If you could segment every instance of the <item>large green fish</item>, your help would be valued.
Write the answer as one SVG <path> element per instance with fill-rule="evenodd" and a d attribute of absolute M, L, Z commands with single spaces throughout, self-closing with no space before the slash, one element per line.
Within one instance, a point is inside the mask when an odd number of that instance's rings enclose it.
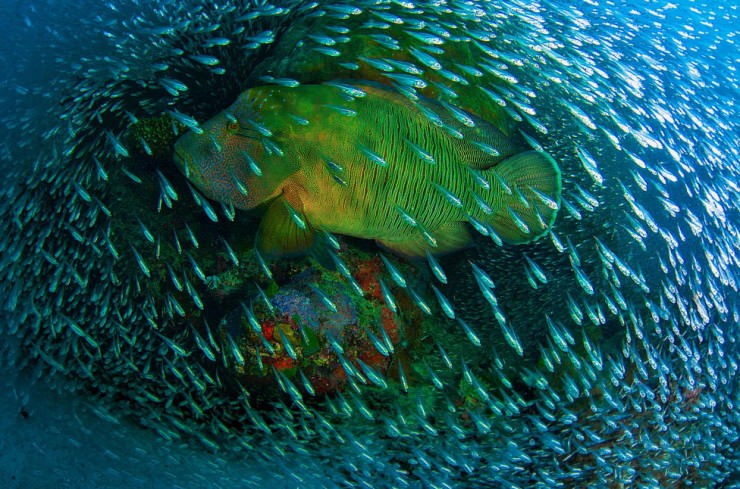
<path fill-rule="evenodd" d="M 554 220 L 560 203 L 561 179 L 557 163 L 546 153 L 532 151 L 479 117 L 441 102 L 425 99 L 413 101 L 396 91 L 369 83 L 288 86 L 263 86 L 246 90 L 230 107 L 201 126 L 201 133 L 190 132 L 182 136 L 175 145 L 175 160 L 188 179 L 208 197 L 246 210 L 267 204 L 257 235 L 257 250 L 270 257 L 306 252 L 315 244 L 317 232 L 321 231 L 371 239 L 401 254 L 413 256 L 451 251 L 465 246 L 470 240 L 468 222 L 484 234 L 494 234 L 511 243 L 529 242 L 546 233 Z"/>

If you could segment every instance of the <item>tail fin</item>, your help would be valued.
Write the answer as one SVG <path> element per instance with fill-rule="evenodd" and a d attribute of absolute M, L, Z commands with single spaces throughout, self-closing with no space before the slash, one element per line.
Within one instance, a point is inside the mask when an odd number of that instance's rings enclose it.
<path fill-rule="evenodd" d="M 526 151 L 510 157 L 484 172 L 491 182 L 499 182 L 499 191 L 495 193 L 492 208 L 494 212 L 485 219 L 504 240 L 517 244 L 531 242 L 545 234 L 553 224 L 560 206 L 561 186 L 561 175 L 558 165 L 548 153 L 534 151 Z"/>

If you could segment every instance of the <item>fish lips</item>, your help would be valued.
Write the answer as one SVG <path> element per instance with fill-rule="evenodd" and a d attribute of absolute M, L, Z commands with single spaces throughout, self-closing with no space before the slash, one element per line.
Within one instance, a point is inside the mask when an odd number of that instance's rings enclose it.
<path fill-rule="evenodd" d="M 185 176 L 189 181 L 192 176 L 192 169 L 194 166 L 188 154 L 183 152 L 178 148 L 178 144 L 175 144 L 173 155 L 173 161 L 178 168 Z"/>

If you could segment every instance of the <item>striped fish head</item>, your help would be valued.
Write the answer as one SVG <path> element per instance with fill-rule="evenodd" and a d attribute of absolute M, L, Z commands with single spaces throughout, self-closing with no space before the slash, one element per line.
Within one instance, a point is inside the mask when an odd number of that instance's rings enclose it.
<path fill-rule="evenodd" d="M 269 200 L 279 192 L 280 184 L 295 170 L 284 155 L 275 141 L 274 134 L 260 123 L 264 99 L 258 89 L 252 89 L 241 94 L 235 103 L 203 124 L 180 137 L 174 147 L 174 162 L 190 181 L 208 198 L 244 209 L 251 209 Z"/>

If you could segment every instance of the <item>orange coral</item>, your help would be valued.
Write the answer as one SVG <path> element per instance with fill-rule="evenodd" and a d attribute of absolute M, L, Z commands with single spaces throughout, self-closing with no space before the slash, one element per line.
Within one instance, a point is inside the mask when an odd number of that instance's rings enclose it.
<path fill-rule="evenodd" d="M 271 364 L 279 371 L 295 368 L 296 366 L 295 362 L 291 358 L 286 356 L 287 357 L 280 357 L 271 359 Z"/>
<path fill-rule="evenodd" d="M 380 300 L 382 299 L 382 294 L 378 280 L 378 276 L 382 269 L 381 259 L 376 256 L 368 260 L 358 261 L 355 265 L 355 270 L 354 277 L 362 289 L 365 292 L 375 299 Z"/>

